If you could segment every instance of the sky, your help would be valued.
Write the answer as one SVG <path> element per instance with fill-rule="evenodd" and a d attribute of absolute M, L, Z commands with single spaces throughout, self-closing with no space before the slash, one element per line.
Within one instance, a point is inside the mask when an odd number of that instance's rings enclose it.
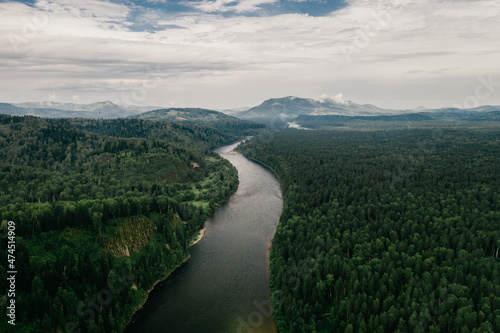
<path fill-rule="evenodd" d="M 368 103 L 387 108 L 408 109 L 419 107 L 472 107 L 480 105 L 500 105 L 500 1 L 448 0 L 212 0 L 119 0 L 52 0 L 0 1 L 0 102 L 12 103 L 45 101 L 81 103 L 109 101 L 122 105 L 148 105 L 224 109 L 255 106 L 270 98 L 293 96 L 318 99 L 322 96 L 339 96 L 357 103 Z"/>

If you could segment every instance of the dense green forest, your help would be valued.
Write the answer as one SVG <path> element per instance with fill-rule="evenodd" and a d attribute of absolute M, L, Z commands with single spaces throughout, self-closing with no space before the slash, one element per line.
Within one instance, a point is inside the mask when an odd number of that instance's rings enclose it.
<path fill-rule="evenodd" d="M 290 130 L 252 139 L 241 147 L 242 153 L 273 169 L 281 181 L 285 199 L 284 208 L 271 250 L 271 289 L 276 322 L 281 333 L 328 332 L 500 332 L 500 132 L 497 127 L 488 129 L 413 129 L 378 131 L 308 131 Z"/>
<path fill-rule="evenodd" d="M 166 141 L 178 147 L 189 150 L 204 151 L 218 147 L 225 144 L 234 142 L 241 136 L 222 133 L 218 130 L 212 127 L 198 126 L 177 124 L 164 121 L 155 121 L 135 119 L 125 119 L 103 120 L 76 118 L 57 120 L 62 123 L 88 131 L 103 135 L 126 138 L 144 138 L 150 140 L 159 140 Z"/>
<path fill-rule="evenodd" d="M 237 189 L 237 171 L 231 164 L 208 149 L 235 139 L 208 128 L 181 126 L 164 123 L 160 125 L 138 120 L 95 121 L 91 120 L 48 120 L 32 117 L 0 116 L 0 207 L 2 235 L 6 233 L 8 220 L 16 223 L 16 269 L 19 273 L 16 282 L 16 332 L 121 332 L 136 307 L 144 301 L 148 291 L 156 281 L 163 278 L 189 255 L 188 247 L 203 221 Z M 0 289 L 7 290 L 7 261 L 5 257 L 0 263 Z M 5 318 L 7 297 L 3 294 L 0 298 L 1 315 Z M 12 328 L 3 320 L 0 332 Z M 2 254 L 6 252 L 2 241 Z"/>

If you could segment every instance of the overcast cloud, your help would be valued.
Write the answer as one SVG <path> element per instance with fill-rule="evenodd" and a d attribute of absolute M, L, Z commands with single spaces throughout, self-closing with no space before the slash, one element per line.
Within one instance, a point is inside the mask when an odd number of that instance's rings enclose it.
<path fill-rule="evenodd" d="M 491 82 L 479 99 L 480 104 L 500 104 L 500 5 L 500 1 L 404 0 L 350 0 L 345 2 L 258 0 L 177 1 L 161 0 L 115 2 L 96 0 L 46 0 L 25 2 L 13 1 L 0 2 L 0 102 L 50 101 L 86 103 L 108 100 L 120 103 L 131 103 L 126 97 L 134 93 L 133 104 L 146 105 L 227 108 L 256 105 L 268 98 L 292 95 L 319 99 L 322 95 L 341 96 L 347 100 L 392 108 L 435 107 L 459 105 L 470 96 L 476 94 L 478 84 L 485 80 Z"/>

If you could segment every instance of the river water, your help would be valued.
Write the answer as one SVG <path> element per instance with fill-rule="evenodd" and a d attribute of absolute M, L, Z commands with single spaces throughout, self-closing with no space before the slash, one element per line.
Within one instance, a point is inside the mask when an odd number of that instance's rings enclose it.
<path fill-rule="evenodd" d="M 134 317 L 131 324 L 126 328 L 125 333 L 165 332 L 170 333 L 269 333 L 277 332 L 270 309 L 269 292 L 269 263 L 268 250 L 281 214 L 283 202 L 279 183 L 271 172 L 240 154 L 233 151 L 237 144 L 219 148 L 215 151 L 228 160 L 237 168 L 239 175 L 239 186 L 235 194 L 204 223 L 207 228 L 204 238 L 190 249 L 191 259 L 181 266 L 168 278 L 155 287 L 145 305 Z"/>

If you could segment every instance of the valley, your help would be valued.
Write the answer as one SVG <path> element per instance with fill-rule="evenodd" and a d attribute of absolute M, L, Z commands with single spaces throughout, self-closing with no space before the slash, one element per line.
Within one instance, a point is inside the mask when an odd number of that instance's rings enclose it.
<path fill-rule="evenodd" d="M 18 270 L 24 274 L 17 282 L 18 332 L 62 331 L 67 332 L 155 332 L 169 326 L 170 332 L 294 332 L 447 332 L 456 331 L 459 322 L 463 332 L 495 332 L 500 322 L 498 290 L 498 261 L 500 220 L 498 203 L 500 140 L 497 112 L 489 108 L 475 112 L 469 110 L 369 115 L 314 115 L 316 106 L 302 115 L 277 116 L 271 110 L 261 123 L 202 109 L 164 109 L 147 112 L 137 117 L 113 119 L 63 118 L 49 119 L 0 115 L 1 176 L 0 209 L 3 231 L 11 220 L 16 222 Z M 250 137 L 243 145 L 228 144 Z M 6 285 L 6 266 L 0 269 Z"/>

